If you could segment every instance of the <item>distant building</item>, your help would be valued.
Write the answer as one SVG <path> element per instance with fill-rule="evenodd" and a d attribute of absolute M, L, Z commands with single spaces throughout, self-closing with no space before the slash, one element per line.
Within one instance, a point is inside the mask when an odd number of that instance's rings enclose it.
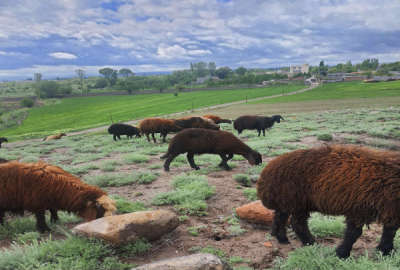
<path fill-rule="evenodd" d="M 303 73 L 309 73 L 309 66 L 308 64 L 304 64 L 302 65 L 298 65 L 290 66 L 290 74 Z"/>

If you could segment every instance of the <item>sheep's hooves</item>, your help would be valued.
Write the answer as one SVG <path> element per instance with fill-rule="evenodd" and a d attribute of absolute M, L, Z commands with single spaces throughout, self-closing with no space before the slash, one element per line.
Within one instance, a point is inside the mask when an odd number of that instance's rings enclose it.
<path fill-rule="evenodd" d="M 171 170 L 168 168 L 164 168 L 164 171 L 169 172 Z"/>
<path fill-rule="evenodd" d="M 348 258 L 350 255 L 350 251 L 347 251 L 346 249 L 339 247 L 336 250 L 336 254 L 339 258 L 344 259 Z"/>
<path fill-rule="evenodd" d="M 197 166 L 193 169 L 197 170 L 200 170 L 200 167 Z"/>

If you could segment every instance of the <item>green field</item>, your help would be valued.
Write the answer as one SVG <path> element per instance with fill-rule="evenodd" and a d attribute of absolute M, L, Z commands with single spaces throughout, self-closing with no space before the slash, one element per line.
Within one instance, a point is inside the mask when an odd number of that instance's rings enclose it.
<path fill-rule="evenodd" d="M 339 99 L 362 98 L 370 98 L 385 97 L 400 96 L 400 81 L 394 81 L 390 82 L 373 83 L 353 82 L 334 83 L 325 84 L 314 89 L 303 93 L 290 96 L 285 96 L 253 102 L 256 103 L 279 103 L 292 102 L 307 101 L 320 100 Z"/>
<path fill-rule="evenodd" d="M 65 131 L 80 130 L 93 127 L 111 124 L 111 116 L 114 122 L 131 120 L 146 117 L 156 116 L 208 106 L 242 100 L 279 94 L 283 92 L 289 92 L 304 88 L 304 85 L 286 85 L 284 86 L 276 86 L 264 88 L 228 90 L 206 91 L 200 91 L 180 93 L 176 97 L 172 94 L 154 94 L 125 96 L 110 96 L 88 97 L 72 98 L 62 99 L 60 103 L 31 109 L 28 116 L 19 127 L 12 128 L 1 131 L 1 135 L 11 138 L 24 137 L 30 137 L 46 135 L 60 131 Z"/>

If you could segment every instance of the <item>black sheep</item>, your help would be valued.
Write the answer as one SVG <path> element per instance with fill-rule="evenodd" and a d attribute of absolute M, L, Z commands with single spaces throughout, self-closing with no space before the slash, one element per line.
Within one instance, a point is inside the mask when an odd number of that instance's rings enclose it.
<path fill-rule="evenodd" d="M 132 138 L 132 136 L 141 137 L 139 129 L 133 126 L 125 124 L 119 123 L 114 123 L 116 124 L 112 124 L 108 129 L 108 133 L 113 135 L 113 137 L 114 141 L 118 140 L 115 138 L 121 139 L 120 136 L 121 135 L 127 135 L 127 138 Z"/>
<path fill-rule="evenodd" d="M 1 144 L 4 142 L 8 142 L 7 138 L 3 137 L 0 137 L 0 147 L 1 149 Z"/>
<path fill-rule="evenodd" d="M 262 130 L 263 136 L 265 136 L 265 129 L 269 129 L 273 126 L 275 122 L 280 123 L 281 118 L 283 120 L 285 119 L 280 115 L 274 115 L 270 117 L 257 116 L 249 115 L 244 115 L 246 116 L 241 116 L 234 121 L 234 127 L 238 132 L 240 135 L 242 131 L 246 129 L 252 130 L 257 129 L 258 133 L 259 137 Z"/>

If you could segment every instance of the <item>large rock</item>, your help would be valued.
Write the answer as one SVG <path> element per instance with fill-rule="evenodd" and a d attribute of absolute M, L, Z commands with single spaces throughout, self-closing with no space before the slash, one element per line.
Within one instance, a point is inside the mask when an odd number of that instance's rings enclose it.
<path fill-rule="evenodd" d="M 263 224 L 267 225 L 271 225 L 274 217 L 274 211 L 264 207 L 262 204 L 260 200 L 244 205 L 235 209 L 238 216 L 242 219 L 246 220 L 253 223 Z"/>
<path fill-rule="evenodd" d="M 175 213 L 165 210 L 155 210 L 153 211 L 142 211 L 120 215 L 110 216 L 105 217 L 89 222 L 81 224 L 73 228 L 72 232 L 79 235 L 104 239 L 114 244 L 119 244 L 132 242 L 140 238 L 145 238 L 148 240 L 154 240 L 158 239 L 165 234 L 171 232 L 179 225 L 179 221 Z"/>
<path fill-rule="evenodd" d="M 200 253 L 196 254 L 187 256 L 168 259 L 134 268 L 131 270 L 230 270 L 231 268 L 227 264 L 223 262 L 216 256 L 211 254 Z"/>

